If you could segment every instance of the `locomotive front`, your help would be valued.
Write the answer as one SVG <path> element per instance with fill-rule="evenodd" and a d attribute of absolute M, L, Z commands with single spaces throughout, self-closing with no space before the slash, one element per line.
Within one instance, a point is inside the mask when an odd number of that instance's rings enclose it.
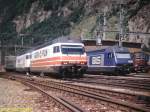
<path fill-rule="evenodd" d="M 121 48 L 121 50 L 117 52 L 115 52 L 115 57 L 117 68 L 116 67 L 116 72 L 118 72 L 124 74 L 129 73 L 133 71 L 133 60 L 132 60 L 130 52 L 125 48 Z"/>
<path fill-rule="evenodd" d="M 60 45 L 60 49 L 61 55 L 60 60 L 61 58 L 61 66 L 59 68 L 59 72 L 64 76 L 73 76 L 73 75 L 82 77 L 85 72 L 87 67 L 87 63 L 86 54 L 84 49 L 84 45 L 81 43 L 64 43 Z"/>
<path fill-rule="evenodd" d="M 148 55 L 147 55 L 142 52 L 137 52 L 135 53 L 134 53 L 133 57 L 134 71 L 136 72 L 140 72 L 138 71 L 143 72 L 148 72 L 148 62 L 147 64 L 148 60 Z"/>

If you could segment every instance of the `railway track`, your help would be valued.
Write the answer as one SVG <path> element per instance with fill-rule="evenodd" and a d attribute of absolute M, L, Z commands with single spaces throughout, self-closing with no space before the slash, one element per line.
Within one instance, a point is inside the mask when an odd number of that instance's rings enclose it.
<path fill-rule="evenodd" d="M 136 79 L 135 77 L 135 79 L 132 77 L 133 78 L 129 77 L 123 77 L 115 76 L 117 77 L 113 76 L 109 77 L 110 76 L 85 76 L 84 78 L 80 79 L 67 79 L 65 80 L 72 81 L 73 81 L 81 83 L 86 83 L 90 84 L 88 83 L 95 85 L 106 85 L 120 87 L 124 88 L 128 88 L 138 90 L 143 90 L 150 91 L 150 78 L 140 78 Z"/>
<path fill-rule="evenodd" d="M 42 94 L 42 95 L 48 99 L 50 100 L 48 101 L 55 103 L 55 105 L 58 105 L 56 106 L 61 107 L 62 111 L 67 112 L 84 112 L 86 111 L 82 109 L 74 104 L 68 100 L 67 100 L 60 96 L 55 96 L 50 94 L 46 91 L 40 87 L 36 85 L 38 85 L 39 84 L 35 84 L 30 81 L 32 80 L 28 81 L 25 81 L 20 78 L 18 79 L 19 78 L 14 78 L 18 81 L 19 81 L 25 85 L 29 86 L 31 88 L 36 90 Z"/>
<path fill-rule="evenodd" d="M 114 87 L 118 87 L 121 88 L 119 87 L 127 89 L 139 90 L 146 91 L 150 91 L 150 84 L 144 83 L 146 84 L 142 84 L 135 82 L 136 83 L 127 81 L 122 81 L 116 80 L 118 81 L 114 80 L 108 80 L 104 79 L 98 80 L 86 80 L 88 79 L 84 80 L 86 79 L 83 80 L 79 79 L 81 80 L 75 79 L 66 79 L 66 80 L 71 82 L 72 81 L 80 83 L 90 84 L 95 85 L 105 85 Z"/>
<path fill-rule="evenodd" d="M 109 90 L 108 89 L 91 87 L 88 84 L 87 86 L 78 84 L 74 81 L 55 80 L 51 79 L 43 78 L 37 78 L 22 76 L 18 76 L 18 75 L 14 78 L 20 79 L 35 86 L 43 89 L 43 91 L 49 91 L 49 90 L 54 92 L 54 94 L 60 93 L 62 94 L 58 96 L 60 97 L 59 99 L 69 99 L 67 102 L 71 102 L 71 105 L 77 104 L 78 105 L 74 107 L 81 107 L 79 108 L 83 111 L 87 111 L 92 110 L 92 112 L 99 111 L 106 111 L 110 110 L 115 111 L 123 111 L 127 112 L 132 111 L 149 112 L 150 108 L 150 98 L 149 94 L 141 94 L 132 92 L 126 93 L 128 92 L 121 92 Z M 74 99 L 70 101 L 71 98 L 70 97 L 71 95 L 73 98 Z M 99 105 L 103 105 L 100 109 Z M 68 98 L 65 96 L 70 96 Z M 93 105 L 91 107 L 91 104 L 95 104 Z M 95 108 L 94 109 L 94 110 L 91 109 Z M 80 102 L 75 102 L 78 101 Z M 88 107 L 89 109 L 86 108 Z"/>
<path fill-rule="evenodd" d="M 149 99 L 149 96 L 145 96 L 133 94 L 121 93 L 115 91 L 101 90 L 94 88 L 87 87 L 79 85 L 74 85 L 69 83 L 71 82 L 55 81 L 47 81 L 44 79 L 28 78 L 30 79 L 23 78 L 23 80 L 29 81 L 29 80 L 35 85 L 41 86 L 44 87 L 51 89 L 51 91 L 61 91 L 65 92 L 62 94 L 66 93 L 72 96 L 72 95 L 76 94 L 79 97 L 87 97 L 84 99 L 92 99 L 96 100 L 93 102 L 98 102 L 106 105 L 104 106 L 107 107 L 120 110 L 131 111 L 129 110 L 138 111 L 149 112 L 149 100 L 145 102 L 146 101 L 140 98 L 144 97 L 144 99 Z M 80 106 L 83 107 L 85 106 Z M 87 100 L 89 101 L 91 100 Z"/>
<path fill-rule="evenodd" d="M 88 91 L 92 92 L 92 94 L 98 95 L 104 97 L 108 97 L 108 96 L 113 98 L 120 99 L 123 101 L 128 101 L 130 102 L 139 104 L 140 102 L 149 107 L 150 105 L 149 106 L 150 102 L 150 95 L 148 92 L 147 94 L 132 92 L 134 91 L 129 92 L 125 92 L 110 90 L 102 88 L 100 89 L 101 88 L 90 87 L 89 85 L 85 86 L 86 85 L 73 84 L 69 82 L 65 83 L 61 83 L 60 87 L 61 86 L 63 85 L 61 84 L 65 85 L 65 87 L 73 88 L 75 89 L 79 89 L 83 91 L 84 92 L 90 92 Z M 45 84 L 52 85 L 49 81 L 48 81 L 44 83 L 47 83 Z M 40 84 L 40 81 L 39 82 Z"/>
<path fill-rule="evenodd" d="M 88 78 L 99 79 L 109 79 L 122 80 L 127 80 L 125 79 L 132 81 L 136 81 L 134 80 L 138 81 L 139 79 L 139 81 L 143 80 L 146 81 L 150 81 L 150 75 L 142 76 L 144 75 L 130 75 L 120 76 L 116 76 L 102 75 L 98 75 L 86 74 L 84 78 Z"/>

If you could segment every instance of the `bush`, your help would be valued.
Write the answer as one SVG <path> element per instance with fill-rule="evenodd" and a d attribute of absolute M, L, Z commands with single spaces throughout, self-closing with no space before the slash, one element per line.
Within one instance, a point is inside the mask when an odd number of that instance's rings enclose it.
<path fill-rule="evenodd" d="M 44 7 L 44 10 L 53 10 L 54 11 L 59 9 L 59 7 L 63 7 L 65 4 L 69 2 L 69 0 L 40 0 L 41 5 L 45 6 Z"/>

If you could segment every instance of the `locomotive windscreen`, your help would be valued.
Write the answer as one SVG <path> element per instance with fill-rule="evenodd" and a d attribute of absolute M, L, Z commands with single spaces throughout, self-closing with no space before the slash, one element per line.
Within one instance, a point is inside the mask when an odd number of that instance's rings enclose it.
<path fill-rule="evenodd" d="M 62 53 L 65 54 L 84 54 L 85 51 L 83 46 L 77 45 L 62 45 L 61 48 Z"/>
<path fill-rule="evenodd" d="M 116 53 L 116 57 L 119 58 L 130 59 L 131 57 L 132 56 L 128 53 Z"/>
<path fill-rule="evenodd" d="M 135 58 L 137 58 L 144 59 L 145 57 L 144 53 L 135 53 Z"/>

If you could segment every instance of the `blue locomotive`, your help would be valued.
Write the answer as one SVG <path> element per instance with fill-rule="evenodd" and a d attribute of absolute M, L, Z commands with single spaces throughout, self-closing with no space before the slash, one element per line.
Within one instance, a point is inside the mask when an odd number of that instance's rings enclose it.
<path fill-rule="evenodd" d="M 119 75 L 122 74 L 126 74 L 131 72 L 133 68 L 133 61 L 130 53 L 128 49 L 124 47 L 114 46 L 110 47 L 109 47 L 105 49 L 91 51 L 87 52 L 88 60 L 88 66 L 87 73 L 110 73 Z"/>

